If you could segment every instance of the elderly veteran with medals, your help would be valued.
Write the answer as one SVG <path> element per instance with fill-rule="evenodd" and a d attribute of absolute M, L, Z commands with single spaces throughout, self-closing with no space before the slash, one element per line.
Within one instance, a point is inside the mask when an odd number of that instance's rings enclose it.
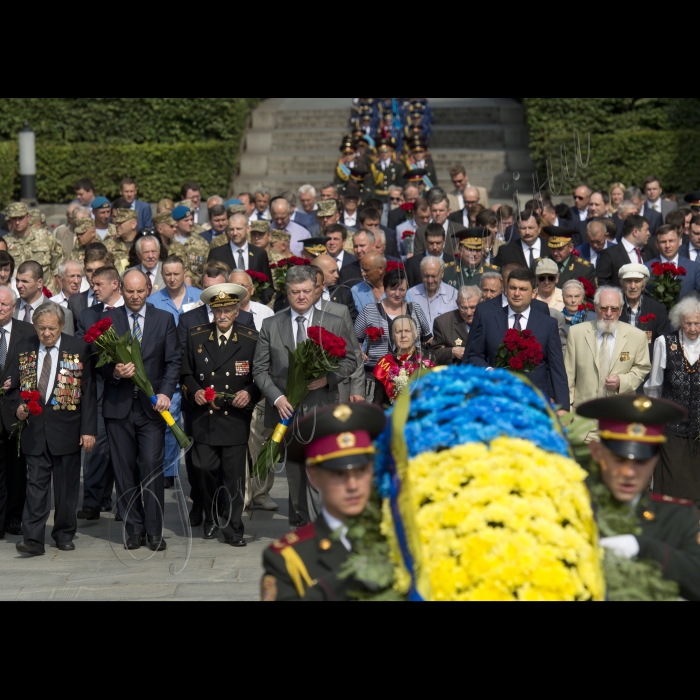
<path fill-rule="evenodd" d="M 631 560 L 650 560 L 660 565 L 662 578 L 678 583 L 682 597 L 690 601 L 700 601 L 700 532 L 697 509 L 692 502 L 657 493 L 649 494 L 647 489 L 667 442 L 668 425 L 681 425 L 689 419 L 683 407 L 668 400 L 629 395 L 595 400 L 579 407 L 578 416 L 599 421 L 599 441 L 590 443 L 591 456 L 600 469 L 591 469 L 591 491 L 599 513 L 615 511 L 615 516 L 600 524 L 608 529 L 614 528 L 623 533 L 613 536 L 605 536 L 601 541 L 602 546 L 619 557 Z M 607 488 L 610 495 L 603 495 L 595 482 L 599 479 Z M 629 524 L 625 523 L 625 506 L 633 516 Z"/>
<path fill-rule="evenodd" d="M 460 262 L 456 272 L 461 286 L 479 286 L 482 276 L 487 272 L 501 272 L 499 267 L 485 263 L 485 242 L 490 240 L 491 234 L 488 228 L 481 227 L 462 231 L 458 233 Z"/>
<path fill-rule="evenodd" d="M 45 555 L 44 532 L 51 508 L 52 495 L 51 488 L 53 477 L 53 494 L 55 509 L 52 537 L 60 551 L 75 551 L 73 541 L 77 528 L 77 508 L 80 488 L 81 448 L 88 454 L 94 448 L 97 431 L 97 407 L 96 390 L 88 346 L 83 342 L 63 333 L 65 322 L 65 312 L 59 305 L 49 302 L 36 309 L 32 320 L 37 336 L 19 342 L 15 347 L 12 362 L 10 389 L 5 399 L 11 406 L 18 420 L 22 422 L 21 447 L 27 461 L 27 480 L 26 499 L 22 520 L 23 541 L 17 544 L 17 552 L 31 556 Z"/>
<path fill-rule="evenodd" d="M 245 547 L 243 516 L 247 472 L 248 446 L 253 409 L 262 395 L 253 382 L 253 369 L 258 337 L 257 331 L 237 324 L 240 303 L 247 298 L 248 290 L 236 284 L 218 284 L 202 292 L 202 299 L 212 310 L 215 322 L 193 327 L 188 335 L 183 361 L 181 382 L 193 407 L 193 462 L 199 476 L 205 514 L 204 540 L 214 540 L 221 527 L 227 544 L 237 548 Z M 225 487 L 226 512 L 218 512 L 215 499 L 220 483 Z"/>
<path fill-rule="evenodd" d="M 275 542 L 265 553 L 263 559 L 265 573 L 262 583 L 261 597 L 263 602 L 325 602 L 350 600 L 350 591 L 364 589 L 363 585 L 352 578 L 342 580 L 338 575 L 352 549 L 345 522 L 362 515 L 370 499 L 374 473 L 374 441 L 386 427 L 386 417 L 378 407 L 367 404 L 341 404 L 322 408 L 299 423 L 299 434 L 313 436 L 308 444 L 293 443 L 289 449 L 289 458 L 305 465 L 309 481 L 321 494 L 323 505 L 321 513 L 315 523 L 309 524 Z"/>

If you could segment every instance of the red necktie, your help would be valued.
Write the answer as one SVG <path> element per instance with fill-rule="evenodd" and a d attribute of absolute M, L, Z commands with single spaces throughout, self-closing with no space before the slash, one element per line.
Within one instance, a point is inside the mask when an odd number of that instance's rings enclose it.
<path fill-rule="evenodd" d="M 643 264 L 643 260 L 641 252 L 639 248 L 635 248 L 635 251 L 637 255 L 639 264 Z"/>
<path fill-rule="evenodd" d="M 152 285 L 152 281 L 151 279 L 152 275 L 149 271 L 147 274 L 148 284 L 148 292 L 149 296 L 151 295 L 153 290 Z"/>

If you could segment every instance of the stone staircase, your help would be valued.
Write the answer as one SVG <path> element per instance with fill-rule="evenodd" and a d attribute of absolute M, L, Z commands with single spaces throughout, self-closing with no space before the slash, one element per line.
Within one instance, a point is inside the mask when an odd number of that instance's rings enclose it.
<path fill-rule="evenodd" d="M 262 184 L 275 194 L 285 190 L 295 191 L 307 182 L 318 188 L 333 179 L 342 137 L 349 132 L 349 121 L 352 98 L 269 98 L 252 113 L 251 126 L 245 135 L 233 192 L 253 191 Z M 431 148 L 441 186 L 451 190 L 449 171 L 454 165 L 461 164 L 466 168 L 472 184 L 487 187 L 494 202 L 511 200 L 514 190 L 520 186 L 522 196 L 528 199 L 527 193 L 531 188 L 532 163 L 528 152 L 528 133 L 521 105 L 509 98 L 428 98 L 435 114 Z"/>

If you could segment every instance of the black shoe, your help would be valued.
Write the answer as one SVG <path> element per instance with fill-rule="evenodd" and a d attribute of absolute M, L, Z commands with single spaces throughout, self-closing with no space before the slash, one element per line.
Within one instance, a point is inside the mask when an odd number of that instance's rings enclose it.
<path fill-rule="evenodd" d="M 112 505 L 110 504 L 108 505 L 102 505 L 100 509 L 100 513 L 111 513 L 112 511 Z"/>
<path fill-rule="evenodd" d="M 119 515 L 121 514 L 116 514 L 114 518 L 115 522 L 123 523 L 123 518 Z"/>
<path fill-rule="evenodd" d="M 21 524 L 15 523 L 11 523 L 6 526 L 6 534 L 14 536 L 23 536 L 22 528 Z"/>
<path fill-rule="evenodd" d="M 143 540 L 141 536 L 133 536 L 128 538 L 125 547 L 126 550 L 131 551 L 136 551 L 140 549 L 143 545 Z"/>
<path fill-rule="evenodd" d="M 204 528 L 204 532 L 203 536 L 204 540 L 211 540 L 215 539 L 219 529 L 216 525 L 207 523 L 205 523 Z"/>
<path fill-rule="evenodd" d="M 69 552 L 75 551 L 76 548 L 73 542 L 64 542 L 60 543 L 57 543 L 57 547 L 60 551 Z"/>
<path fill-rule="evenodd" d="M 16 548 L 19 553 L 26 554 L 30 556 L 41 556 L 45 555 L 45 548 L 43 544 L 36 541 L 29 540 L 17 543 Z"/>
<path fill-rule="evenodd" d="M 167 545 L 162 537 L 150 537 L 149 535 L 148 540 L 150 549 L 154 552 L 161 552 L 167 550 Z"/>
<path fill-rule="evenodd" d="M 228 543 L 231 547 L 238 548 L 243 548 L 247 547 L 247 543 L 241 538 L 236 538 L 228 540 L 227 541 L 227 545 Z"/>
<path fill-rule="evenodd" d="M 198 527 L 202 525 L 204 521 L 203 513 L 203 509 L 201 505 L 194 504 L 191 510 L 189 515 L 191 527 Z"/>
<path fill-rule="evenodd" d="M 80 511 L 77 515 L 77 520 L 94 521 L 99 521 L 101 516 L 99 512 L 93 508 L 87 507 Z"/>
<path fill-rule="evenodd" d="M 175 479 L 166 477 L 164 483 L 164 488 L 167 490 L 172 489 L 174 485 L 174 480 Z"/>

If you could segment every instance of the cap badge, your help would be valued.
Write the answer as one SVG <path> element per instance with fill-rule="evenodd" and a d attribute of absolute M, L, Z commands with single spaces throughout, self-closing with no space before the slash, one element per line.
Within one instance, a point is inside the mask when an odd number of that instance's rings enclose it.
<path fill-rule="evenodd" d="M 353 414 L 352 410 L 350 407 L 342 405 L 337 408 L 332 415 L 338 420 L 343 423 L 347 422 L 351 418 Z"/>
<path fill-rule="evenodd" d="M 646 436 L 647 430 L 645 426 L 641 424 L 630 424 L 627 429 L 627 434 L 632 437 L 638 438 Z"/>
<path fill-rule="evenodd" d="M 227 295 L 222 291 L 221 291 L 218 296 L 217 298 L 221 300 L 225 300 L 227 297 Z"/>
<path fill-rule="evenodd" d="M 653 404 L 649 399 L 639 398 L 634 401 L 633 405 L 637 410 L 638 412 L 643 413 L 652 408 Z"/>
<path fill-rule="evenodd" d="M 342 449 L 353 449 L 357 443 L 355 435 L 351 433 L 344 433 L 338 436 L 337 441 L 338 447 Z"/>

